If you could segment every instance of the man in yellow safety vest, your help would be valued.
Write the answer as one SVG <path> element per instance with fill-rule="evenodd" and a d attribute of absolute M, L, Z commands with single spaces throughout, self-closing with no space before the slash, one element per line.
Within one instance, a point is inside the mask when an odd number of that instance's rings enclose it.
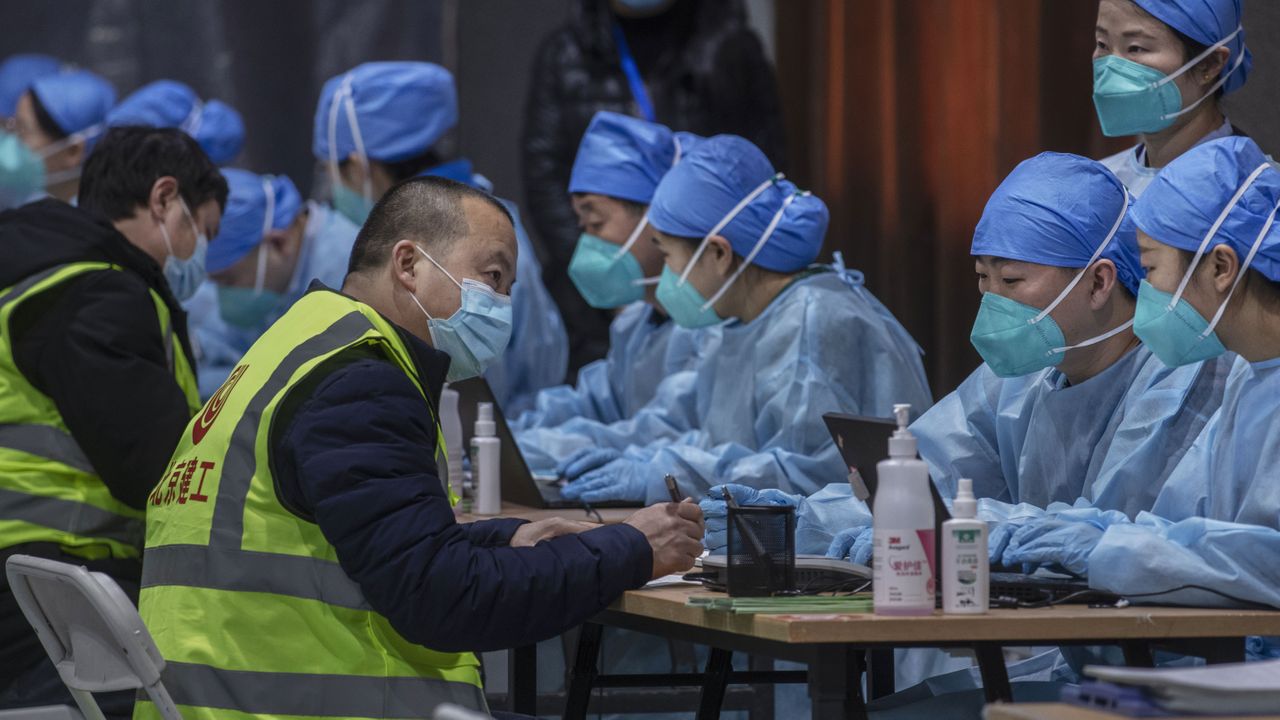
<path fill-rule="evenodd" d="M 445 452 L 435 409 L 443 382 L 476 376 L 504 350 L 512 321 L 509 298 L 518 253 L 511 218 L 501 204 L 483 191 L 444 178 L 420 177 L 395 186 L 377 203 L 357 238 L 341 293 L 317 284 L 256 342 L 183 434 L 168 471 L 149 495 L 141 612 L 167 663 L 163 680 L 185 718 L 292 716 L 353 718 L 426 717 L 443 701 L 486 711 L 477 652 L 525 645 L 563 633 L 653 577 L 687 569 L 701 552 L 702 518 L 696 503 L 662 504 L 639 511 L 623 524 L 603 527 L 560 520 L 530 523 L 501 519 L 459 524 L 439 469 Z M 134 717 L 158 717 L 155 706 L 140 701 Z"/>
<path fill-rule="evenodd" d="M 118 128 L 102 137 L 82 169 L 78 207 L 50 198 L 0 214 L 0 563 L 15 552 L 74 562 L 111 575 L 135 598 L 141 569 L 144 502 L 198 404 L 185 316 L 179 303 L 202 281 L 204 238 L 216 235 L 229 189 L 220 173 L 191 138 L 177 130 Z M 69 703 L 71 699 L 0 573 L 0 708 Z M 107 713 L 130 712 L 131 692 L 102 698 Z"/>

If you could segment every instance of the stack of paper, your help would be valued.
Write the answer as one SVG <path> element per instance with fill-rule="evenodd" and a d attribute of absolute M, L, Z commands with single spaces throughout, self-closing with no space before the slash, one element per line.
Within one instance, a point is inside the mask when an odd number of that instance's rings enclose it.
<path fill-rule="evenodd" d="M 806 596 L 758 597 L 693 596 L 687 599 L 687 605 L 737 614 L 840 614 L 873 612 L 872 597 L 867 594 L 848 596 Z"/>
<path fill-rule="evenodd" d="M 1215 665 L 1191 668 L 1152 669 L 1087 666 L 1084 674 L 1109 682 L 1146 688 L 1158 705 L 1167 710 L 1189 713 L 1222 714 L 1240 714 L 1274 712 L 1280 707 L 1280 659 L 1260 662 Z"/>

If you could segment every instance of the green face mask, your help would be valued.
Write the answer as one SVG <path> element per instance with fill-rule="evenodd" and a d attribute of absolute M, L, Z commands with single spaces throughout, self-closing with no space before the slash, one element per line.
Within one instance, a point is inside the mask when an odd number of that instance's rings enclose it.
<path fill-rule="evenodd" d="M 568 269 L 568 274 L 583 297 L 592 307 L 600 309 L 612 309 L 643 299 L 645 280 L 638 260 L 629 252 L 648 223 L 648 215 L 646 211 L 623 246 L 616 245 L 589 233 L 583 233 L 580 237 Z"/>
<path fill-rule="evenodd" d="M 0 210 L 16 207 L 27 202 L 35 194 L 45 187 L 45 167 L 42 158 L 28 147 L 17 135 L 0 130 Z"/>
<path fill-rule="evenodd" d="M 334 209 L 358 226 L 362 226 L 367 219 L 375 204 L 372 198 L 352 190 L 342 183 L 338 181 L 334 186 L 332 192 L 332 200 Z"/>
<path fill-rule="evenodd" d="M 1093 99 L 1104 135 L 1115 137 L 1158 132 L 1171 126 L 1178 117 L 1191 111 L 1215 93 L 1244 60 L 1243 53 L 1207 92 L 1192 104 L 1184 108 L 1181 93 L 1174 81 L 1219 48 L 1232 40 L 1242 29 L 1238 29 L 1168 75 L 1148 66 L 1113 55 L 1096 58 L 1093 62 L 1094 82 Z"/>
<path fill-rule="evenodd" d="M 238 328 L 249 330 L 260 329 L 264 326 L 269 315 L 281 303 L 282 297 L 279 293 L 267 290 L 256 290 L 251 288 L 217 285 L 217 291 L 220 314 L 225 323 Z"/>

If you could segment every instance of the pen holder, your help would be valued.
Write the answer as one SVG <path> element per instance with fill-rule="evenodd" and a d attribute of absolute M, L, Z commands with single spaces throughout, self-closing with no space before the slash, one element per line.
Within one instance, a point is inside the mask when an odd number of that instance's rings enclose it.
<path fill-rule="evenodd" d="M 727 509 L 727 529 L 728 551 L 727 581 L 728 595 L 738 597 L 768 596 L 795 590 L 795 507 L 743 506 Z"/>

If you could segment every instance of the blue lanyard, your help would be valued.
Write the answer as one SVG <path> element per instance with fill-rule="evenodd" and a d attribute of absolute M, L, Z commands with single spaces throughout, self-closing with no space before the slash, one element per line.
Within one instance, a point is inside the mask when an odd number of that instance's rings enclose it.
<path fill-rule="evenodd" d="M 620 64 L 629 84 L 632 95 L 644 119 L 650 122 L 656 122 L 656 115 L 644 84 L 643 79 L 632 55 L 622 29 L 618 23 L 614 23 L 612 27 L 613 36 L 619 53 Z"/>

